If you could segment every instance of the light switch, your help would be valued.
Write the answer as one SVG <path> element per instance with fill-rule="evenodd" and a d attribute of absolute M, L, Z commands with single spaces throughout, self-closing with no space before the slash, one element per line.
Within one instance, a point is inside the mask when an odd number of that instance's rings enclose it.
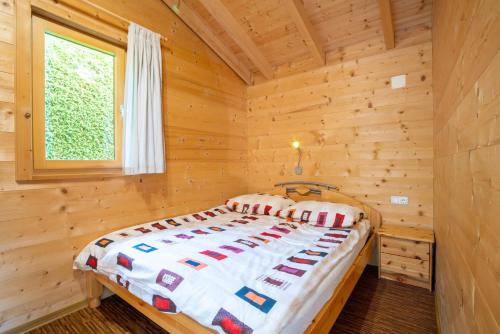
<path fill-rule="evenodd" d="M 402 205 L 407 205 L 409 204 L 409 200 L 407 196 L 391 196 L 391 204 Z"/>
<path fill-rule="evenodd" d="M 402 74 L 404 75 L 400 75 L 391 77 L 391 85 L 392 89 L 397 89 L 406 87 L 406 75 Z"/>

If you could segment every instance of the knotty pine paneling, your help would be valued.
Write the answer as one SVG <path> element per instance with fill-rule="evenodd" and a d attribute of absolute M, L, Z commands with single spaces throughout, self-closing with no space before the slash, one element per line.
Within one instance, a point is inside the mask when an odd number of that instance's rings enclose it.
<path fill-rule="evenodd" d="M 434 64 L 433 68 L 435 119 L 434 166 L 435 174 L 434 185 L 435 229 L 437 245 L 436 266 L 436 295 L 441 333 L 500 333 L 500 223 L 500 80 L 500 4 L 497 0 L 466 1 L 436 0 L 433 17 Z"/>
<path fill-rule="evenodd" d="M 326 51 L 326 65 L 332 65 L 349 60 L 353 60 L 377 54 L 382 54 L 386 52 L 380 17 L 380 10 L 377 1 L 369 0 L 343 0 L 337 1 L 323 0 L 305 1 L 305 9 L 315 30 L 322 40 Z M 391 2 L 394 26 L 396 47 L 403 48 L 431 41 L 431 16 L 433 0 L 399 0 Z M 274 75 L 275 79 L 302 72 L 309 71 L 319 66 L 309 52 L 298 54 L 297 52 L 304 49 L 293 43 L 279 44 L 283 39 L 270 40 L 271 47 L 268 54 L 271 59 L 278 59 L 277 52 L 282 53 L 282 61 L 276 63 L 276 67 Z M 254 19 L 249 18 L 251 25 L 257 24 L 267 26 L 261 22 L 274 22 L 274 11 L 267 15 L 261 15 Z M 260 83 L 267 80 L 257 71 L 255 77 L 255 82 Z M 265 1 L 271 3 L 275 3 L 280 1 Z"/>
<path fill-rule="evenodd" d="M 384 223 L 426 227 L 433 228 L 433 117 L 431 61 L 432 47 L 428 42 L 367 57 L 341 61 L 333 65 L 248 87 L 248 99 L 249 191 L 258 191 L 269 188 L 277 181 L 308 179 L 336 184 L 344 192 L 370 204 L 382 212 Z M 294 139 L 300 140 L 302 147 L 304 172 L 302 176 L 295 176 L 293 170 L 298 155 L 290 146 Z M 407 88 L 392 91 L 389 77 L 407 73 Z M 409 206 L 400 206 L 390 204 L 390 195 L 409 195 Z"/>
<path fill-rule="evenodd" d="M 326 51 L 327 63 L 331 64 L 339 57 L 346 54 L 352 59 L 361 53 L 365 56 L 385 51 L 379 5 L 377 0 L 303 0 L 305 13 L 313 28 Z M 320 67 L 305 43 L 286 7 L 283 0 L 223 0 L 224 4 L 252 39 L 269 62 L 275 67 L 274 79 Z M 392 9 L 395 32 L 396 46 L 403 47 L 418 44 L 430 40 L 432 0 L 392 0 Z M 199 0 L 183 0 L 201 16 L 213 32 L 217 36 L 236 54 L 240 61 L 253 71 L 256 83 L 267 81 L 249 59 L 203 6 Z"/>
<path fill-rule="evenodd" d="M 124 227 L 168 216 L 190 212 L 217 205 L 230 196 L 246 192 L 245 178 L 247 154 L 245 86 L 222 61 L 211 52 L 160 0 L 94 0 L 96 4 L 158 32 L 170 39 L 164 54 L 167 171 L 166 175 L 139 176 L 103 179 L 49 182 L 16 183 L 14 145 L 15 12 L 14 0 L 0 0 L 0 328 L 2 332 L 81 301 L 85 298 L 82 279 L 72 269 L 72 259 L 85 244 L 104 233 Z"/>

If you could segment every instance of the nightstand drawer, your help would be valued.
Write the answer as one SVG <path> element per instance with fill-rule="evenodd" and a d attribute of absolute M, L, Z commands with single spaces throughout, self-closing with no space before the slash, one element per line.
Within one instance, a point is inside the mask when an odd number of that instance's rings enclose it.
<path fill-rule="evenodd" d="M 408 277 L 428 281 L 430 276 L 429 265 L 429 261 L 403 257 L 391 254 L 382 253 L 380 254 L 381 258 L 380 260 L 381 266 L 381 272 L 387 272 L 406 275 Z"/>
<path fill-rule="evenodd" d="M 407 275 L 403 274 L 388 272 L 381 272 L 380 277 L 383 278 L 396 281 L 403 283 L 428 289 L 431 289 L 431 282 L 428 280 L 422 280 L 407 276 Z"/>
<path fill-rule="evenodd" d="M 410 258 L 424 260 L 429 260 L 430 252 L 430 247 L 429 243 L 417 241 L 401 239 L 391 237 L 381 236 L 380 239 L 380 251 L 384 253 L 407 257 Z"/>

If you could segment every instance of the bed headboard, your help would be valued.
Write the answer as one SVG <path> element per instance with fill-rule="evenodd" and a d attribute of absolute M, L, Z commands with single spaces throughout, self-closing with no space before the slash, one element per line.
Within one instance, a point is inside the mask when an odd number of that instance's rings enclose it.
<path fill-rule="evenodd" d="M 336 186 L 324 183 L 320 183 L 304 181 L 295 181 L 293 182 L 284 182 L 276 184 L 275 189 L 271 192 L 274 194 L 284 195 L 289 197 L 296 201 L 315 200 L 322 201 L 326 201 L 338 203 L 342 203 L 357 207 L 363 210 L 366 214 L 366 218 L 370 220 L 371 227 L 373 231 L 378 231 L 381 224 L 381 214 L 370 206 L 352 197 L 340 192 Z"/>

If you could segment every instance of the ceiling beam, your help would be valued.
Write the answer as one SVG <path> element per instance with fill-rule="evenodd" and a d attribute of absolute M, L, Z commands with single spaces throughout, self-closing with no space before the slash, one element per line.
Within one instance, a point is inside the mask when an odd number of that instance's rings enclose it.
<path fill-rule="evenodd" d="M 379 5 L 382 23 L 383 30 L 386 49 L 391 49 L 395 47 L 395 35 L 393 22 L 392 17 L 391 0 L 379 0 Z"/>
<path fill-rule="evenodd" d="M 230 49 L 218 38 L 196 12 L 189 7 L 186 2 L 182 2 L 179 0 L 162 0 L 180 19 L 212 49 L 236 74 L 245 82 L 249 85 L 253 85 L 253 75 L 250 69 L 246 67 Z"/>
<path fill-rule="evenodd" d="M 200 2 L 231 38 L 241 49 L 263 75 L 267 79 L 271 79 L 273 75 L 273 68 L 243 28 L 220 0 L 199 0 Z"/>
<path fill-rule="evenodd" d="M 284 2 L 289 9 L 290 14 L 307 46 L 319 64 L 324 65 L 326 61 L 325 53 L 322 42 L 319 36 L 318 36 L 306 14 L 304 6 L 301 0 L 290 0 Z"/>

